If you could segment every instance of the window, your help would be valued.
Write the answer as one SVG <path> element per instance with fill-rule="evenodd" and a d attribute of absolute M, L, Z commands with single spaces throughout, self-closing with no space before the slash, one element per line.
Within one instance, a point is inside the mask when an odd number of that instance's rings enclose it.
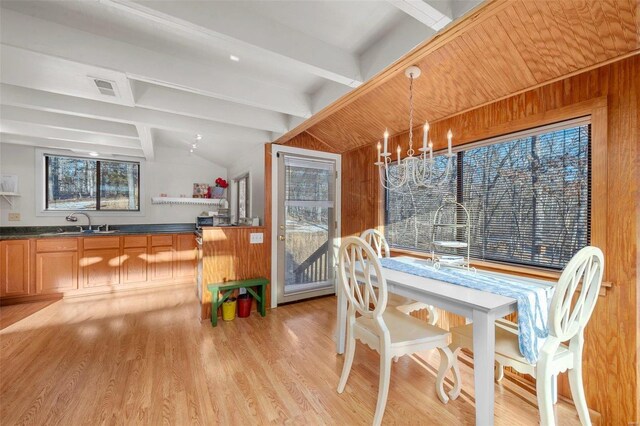
<path fill-rule="evenodd" d="M 423 251 L 431 251 L 432 220 L 436 210 L 446 197 L 457 200 L 469 210 L 471 217 L 471 257 L 480 260 L 493 261 L 556 269 L 561 269 L 579 249 L 590 243 L 591 184 L 590 155 L 591 126 L 587 120 L 582 120 L 531 131 L 514 136 L 479 142 L 455 154 L 456 172 L 437 192 L 415 187 L 402 192 L 386 191 L 385 209 L 386 235 L 392 246 Z M 442 170 L 445 164 L 445 158 L 436 156 L 437 166 Z"/>
<path fill-rule="evenodd" d="M 235 187 L 236 205 L 237 219 L 248 218 L 250 214 L 249 205 L 249 173 L 235 179 L 234 178 Z"/>
<path fill-rule="evenodd" d="M 45 209 L 49 211 L 71 210 L 116 211 L 140 211 L 140 164 L 135 162 L 114 161 L 52 155 L 45 155 L 45 170 L 46 190 Z"/>

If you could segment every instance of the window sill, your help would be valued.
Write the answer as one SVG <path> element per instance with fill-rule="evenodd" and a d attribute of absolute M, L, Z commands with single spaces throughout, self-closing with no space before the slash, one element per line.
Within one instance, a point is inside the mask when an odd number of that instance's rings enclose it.
<path fill-rule="evenodd" d="M 470 264 L 478 269 L 496 272 L 504 272 L 520 276 L 535 278 L 551 281 L 556 281 L 560 278 L 561 272 L 557 271 L 546 270 L 541 268 L 527 267 L 516 265 L 511 265 L 494 262 L 471 260 Z M 396 248 L 391 248 L 391 256 L 409 255 L 410 256 L 423 259 L 431 259 L 431 255 L 423 252 Z M 601 296 L 605 296 L 608 289 L 613 286 L 612 282 L 607 282 L 603 281 L 599 294 Z"/>

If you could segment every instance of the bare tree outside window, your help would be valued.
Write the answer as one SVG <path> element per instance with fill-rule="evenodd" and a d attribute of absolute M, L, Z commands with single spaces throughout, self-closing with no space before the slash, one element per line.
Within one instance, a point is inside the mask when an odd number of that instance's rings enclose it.
<path fill-rule="evenodd" d="M 140 164 L 135 162 L 111 161 L 48 155 L 45 157 L 46 179 L 46 210 L 67 210 L 140 211 Z"/>
<path fill-rule="evenodd" d="M 431 242 L 431 227 L 433 215 L 445 196 L 452 197 L 463 203 L 471 215 L 471 257 L 477 259 L 560 269 L 581 248 L 589 244 L 590 236 L 590 125 L 587 124 L 557 131 L 548 132 L 462 151 L 457 154 L 458 172 L 451 183 L 434 192 L 412 187 L 402 195 L 387 190 L 386 217 L 388 239 L 393 246 L 429 251 Z"/>

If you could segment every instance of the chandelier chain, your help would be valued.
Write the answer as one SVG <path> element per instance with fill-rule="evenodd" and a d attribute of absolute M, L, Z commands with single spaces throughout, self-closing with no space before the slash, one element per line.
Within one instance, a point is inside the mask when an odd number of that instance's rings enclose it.
<path fill-rule="evenodd" d="M 413 84 L 414 78 L 412 73 L 410 76 L 410 83 L 409 106 L 409 149 L 407 153 L 410 157 L 414 155 L 413 144 L 413 89 Z"/>

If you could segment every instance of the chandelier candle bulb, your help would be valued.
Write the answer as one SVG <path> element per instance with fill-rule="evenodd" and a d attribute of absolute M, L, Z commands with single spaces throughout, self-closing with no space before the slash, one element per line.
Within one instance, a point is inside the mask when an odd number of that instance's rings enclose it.
<path fill-rule="evenodd" d="M 377 144 L 377 157 L 378 161 L 381 161 L 381 145 L 379 141 Z"/>
<path fill-rule="evenodd" d="M 429 149 L 429 159 L 432 160 L 433 160 L 433 144 L 430 140 Z"/>
<path fill-rule="evenodd" d="M 397 149 L 397 153 L 398 163 L 400 166 L 401 157 L 400 159 L 401 155 L 401 149 L 399 145 L 398 145 Z"/>
<path fill-rule="evenodd" d="M 428 134 L 429 130 L 429 126 L 428 122 L 425 122 L 424 126 L 423 137 L 423 150 L 426 151 L 427 145 Z"/>
<path fill-rule="evenodd" d="M 448 155 L 451 156 L 452 154 L 452 131 L 450 128 L 447 134 L 448 144 Z"/>
<path fill-rule="evenodd" d="M 387 154 L 388 150 L 387 151 L 388 145 L 388 139 L 389 135 L 388 130 L 385 130 L 384 135 L 384 153 Z"/>

